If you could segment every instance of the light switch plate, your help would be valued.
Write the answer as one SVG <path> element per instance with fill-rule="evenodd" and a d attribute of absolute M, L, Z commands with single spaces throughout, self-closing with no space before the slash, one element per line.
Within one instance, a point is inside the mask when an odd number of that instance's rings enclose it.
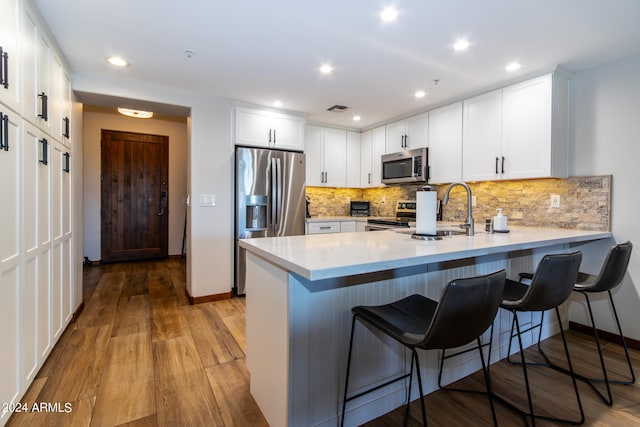
<path fill-rule="evenodd" d="M 551 208 L 560 208 L 560 195 L 554 194 L 552 194 L 550 204 Z"/>
<path fill-rule="evenodd" d="M 215 195 L 209 194 L 200 194 L 200 206 L 203 207 L 210 207 L 215 206 Z"/>

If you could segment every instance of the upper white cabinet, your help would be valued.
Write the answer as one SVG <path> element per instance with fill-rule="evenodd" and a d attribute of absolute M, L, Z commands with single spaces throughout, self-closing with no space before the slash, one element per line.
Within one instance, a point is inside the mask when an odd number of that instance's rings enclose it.
<path fill-rule="evenodd" d="M 566 77 L 557 72 L 539 77 L 464 101 L 463 164 L 463 180 L 475 181 L 503 179 L 519 179 L 567 176 L 567 128 L 568 82 Z"/>
<path fill-rule="evenodd" d="M 384 126 L 379 127 L 362 133 L 361 138 L 360 186 L 365 188 L 370 187 L 379 187 L 383 185 L 381 182 L 381 158 L 385 151 L 386 131 Z"/>
<path fill-rule="evenodd" d="M 480 181 L 496 179 L 500 177 L 501 124 L 502 116 L 502 98 L 501 91 L 497 90 L 464 101 L 463 126 L 463 181 Z"/>
<path fill-rule="evenodd" d="M 265 110 L 236 106 L 235 109 L 235 144 L 300 151 L 304 151 L 304 129 L 305 121 L 302 116 L 291 115 Z"/>
<path fill-rule="evenodd" d="M 404 120 L 399 121 L 386 125 L 386 153 L 392 153 L 407 149 L 422 147 L 428 147 L 428 138 L 429 118 L 428 113 L 423 113 Z"/>
<path fill-rule="evenodd" d="M 462 180 L 462 134 L 463 129 L 462 110 L 462 102 L 458 102 L 429 112 L 429 149 L 428 153 L 429 157 L 430 174 L 429 183 L 434 184 L 441 184 L 455 182 Z"/>
<path fill-rule="evenodd" d="M 346 186 L 347 150 L 347 132 L 343 130 L 310 125 L 306 127 L 306 185 L 314 186 L 342 187 Z"/>
<path fill-rule="evenodd" d="M 361 166 L 360 164 L 361 160 L 360 145 L 360 132 L 346 131 L 346 187 L 360 187 Z"/>
<path fill-rule="evenodd" d="M 0 15 L 0 102 L 14 111 L 20 113 L 21 109 L 20 89 L 18 76 L 20 72 L 20 52 L 18 48 L 20 39 L 19 24 L 21 19 L 20 0 L 3 0 Z"/>

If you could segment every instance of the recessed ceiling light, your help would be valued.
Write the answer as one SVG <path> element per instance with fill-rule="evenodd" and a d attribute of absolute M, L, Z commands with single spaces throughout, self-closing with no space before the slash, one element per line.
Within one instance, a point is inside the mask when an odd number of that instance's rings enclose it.
<path fill-rule="evenodd" d="M 386 7 L 380 14 L 380 19 L 387 22 L 392 21 L 396 19 L 398 15 L 398 11 L 395 9 L 391 7 Z"/>
<path fill-rule="evenodd" d="M 320 69 L 321 73 L 326 74 L 328 74 L 332 72 L 333 69 L 330 65 L 326 64 L 325 64 L 320 67 Z"/>
<path fill-rule="evenodd" d="M 457 41 L 456 41 L 453 46 L 454 50 L 459 51 L 465 50 L 469 47 L 470 43 L 466 40 L 465 39 L 461 39 Z"/>
<path fill-rule="evenodd" d="M 279 108 L 283 106 L 283 104 L 280 100 L 276 100 L 273 102 L 273 106 Z"/>
<path fill-rule="evenodd" d="M 515 71 L 519 70 L 521 68 L 521 64 L 516 62 L 511 62 L 513 63 L 510 63 L 505 67 L 506 71 L 512 72 Z"/>
<path fill-rule="evenodd" d="M 149 118 L 153 117 L 153 112 L 145 111 L 141 110 L 137 110 L 125 108 L 119 108 L 117 109 L 119 113 L 129 117 L 138 118 Z"/>
<path fill-rule="evenodd" d="M 419 90 L 415 92 L 414 96 L 417 98 L 424 98 L 422 97 L 426 96 L 426 92 L 421 90 Z"/>
<path fill-rule="evenodd" d="M 362 118 L 358 115 L 354 115 L 356 116 L 353 116 L 353 121 L 360 121 L 361 119 Z"/>
<path fill-rule="evenodd" d="M 117 56 L 113 56 L 108 58 L 108 62 L 113 65 L 116 66 L 120 67 L 124 67 L 128 65 L 128 62 L 122 58 Z"/>

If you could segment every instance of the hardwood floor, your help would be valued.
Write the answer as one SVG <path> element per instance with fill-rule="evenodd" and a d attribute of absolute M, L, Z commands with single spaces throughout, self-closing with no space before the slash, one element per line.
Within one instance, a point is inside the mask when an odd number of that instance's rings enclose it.
<path fill-rule="evenodd" d="M 85 309 L 74 323 L 69 326 L 22 400 L 30 406 L 37 402 L 60 403 L 63 411 L 17 413 L 7 422 L 9 426 L 267 426 L 266 422 L 248 390 L 249 375 L 245 365 L 244 319 L 245 311 L 244 299 L 238 298 L 190 306 L 184 293 L 185 269 L 182 259 L 114 264 L 86 268 L 84 275 Z M 442 391 L 425 397 L 429 426 L 479 426 L 492 424 L 486 396 Z M 640 425 L 640 385 L 613 386 L 615 404 L 609 408 L 585 384 L 579 383 L 587 426 L 621 426 Z M 577 416 L 570 379 L 546 368 L 531 368 L 535 408 L 543 408 L 552 414 L 561 413 L 568 417 Z M 521 368 L 502 361 L 491 366 L 492 380 L 496 392 L 509 396 L 521 405 L 526 405 L 526 396 L 521 384 Z M 597 354 L 593 343 L 588 337 L 578 333 L 569 333 L 571 354 L 577 370 L 585 374 L 597 372 Z M 626 372 L 621 346 L 609 343 L 605 345 L 608 371 L 618 378 Z M 401 426 L 404 409 L 400 408 L 367 424 L 371 427 Z M 498 421 L 502 426 L 525 425 L 520 416 L 503 405 L 497 404 Z M 555 337 L 543 343 L 553 360 L 562 361 L 561 340 Z M 484 384 L 480 372 L 460 381 L 458 386 L 483 390 Z M 413 402 L 409 426 L 420 425 L 419 403 Z M 640 352 L 632 350 L 633 366 L 640 366 Z M 539 358 L 535 349 L 529 349 L 526 356 L 532 360 Z M 545 421 L 538 421 L 539 426 L 556 425 Z M 71 412 L 64 412 L 66 402 L 71 404 Z"/>

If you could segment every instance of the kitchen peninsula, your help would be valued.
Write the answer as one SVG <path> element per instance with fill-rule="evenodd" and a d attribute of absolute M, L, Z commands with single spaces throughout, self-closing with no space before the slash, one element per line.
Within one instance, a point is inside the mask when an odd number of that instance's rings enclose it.
<path fill-rule="evenodd" d="M 488 234 L 481 232 L 471 237 L 460 235 L 437 241 L 413 240 L 409 234 L 387 231 L 364 233 L 346 233 L 242 240 L 239 245 L 247 251 L 247 292 L 246 315 L 247 365 L 251 375 L 251 392 L 269 423 L 274 426 L 336 426 L 341 408 L 352 307 L 361 304 L 384 304 L 414 293 L 420 293 L 437 300 L 445 284 L 452 279 L 483 274 L 505 268 L 510 278 L 522 271 L 533 271 L 543 254 L 580 249 L 581 244 L 611 237 L 611 232 L 544 228 L 514 227 L 509 234 Z M 373 384 L 382 383 L 408 367 L 410 358 L 396 342 L 380 342 L 386 338 L 368 334 L 356 334 L 350 395 Z M 397 382 L 354 401 L 348 406 L 346 425 L 357 425 L 377 417 L 401 405 L 406 397 L 405 383 Z M 469 353 L 447 362 L 442 381 L 447 383 L 469 375 L 481 367 L 475 354 Z M 511 315 L 501 310 L 495 320 L 494 345 L 491 360 L 496 361 L 506 356 Z M 436 390 L 437 353 L 420 351 L 426 393 Z M 557 333 L 559 325 L 548 319 L 543 329 L 543 337 Z M 539 319 L 528 314 L 520 320 L 523 325 Z M 531 345 L 532 336 L 525 336 L 525 345 Z"/>

